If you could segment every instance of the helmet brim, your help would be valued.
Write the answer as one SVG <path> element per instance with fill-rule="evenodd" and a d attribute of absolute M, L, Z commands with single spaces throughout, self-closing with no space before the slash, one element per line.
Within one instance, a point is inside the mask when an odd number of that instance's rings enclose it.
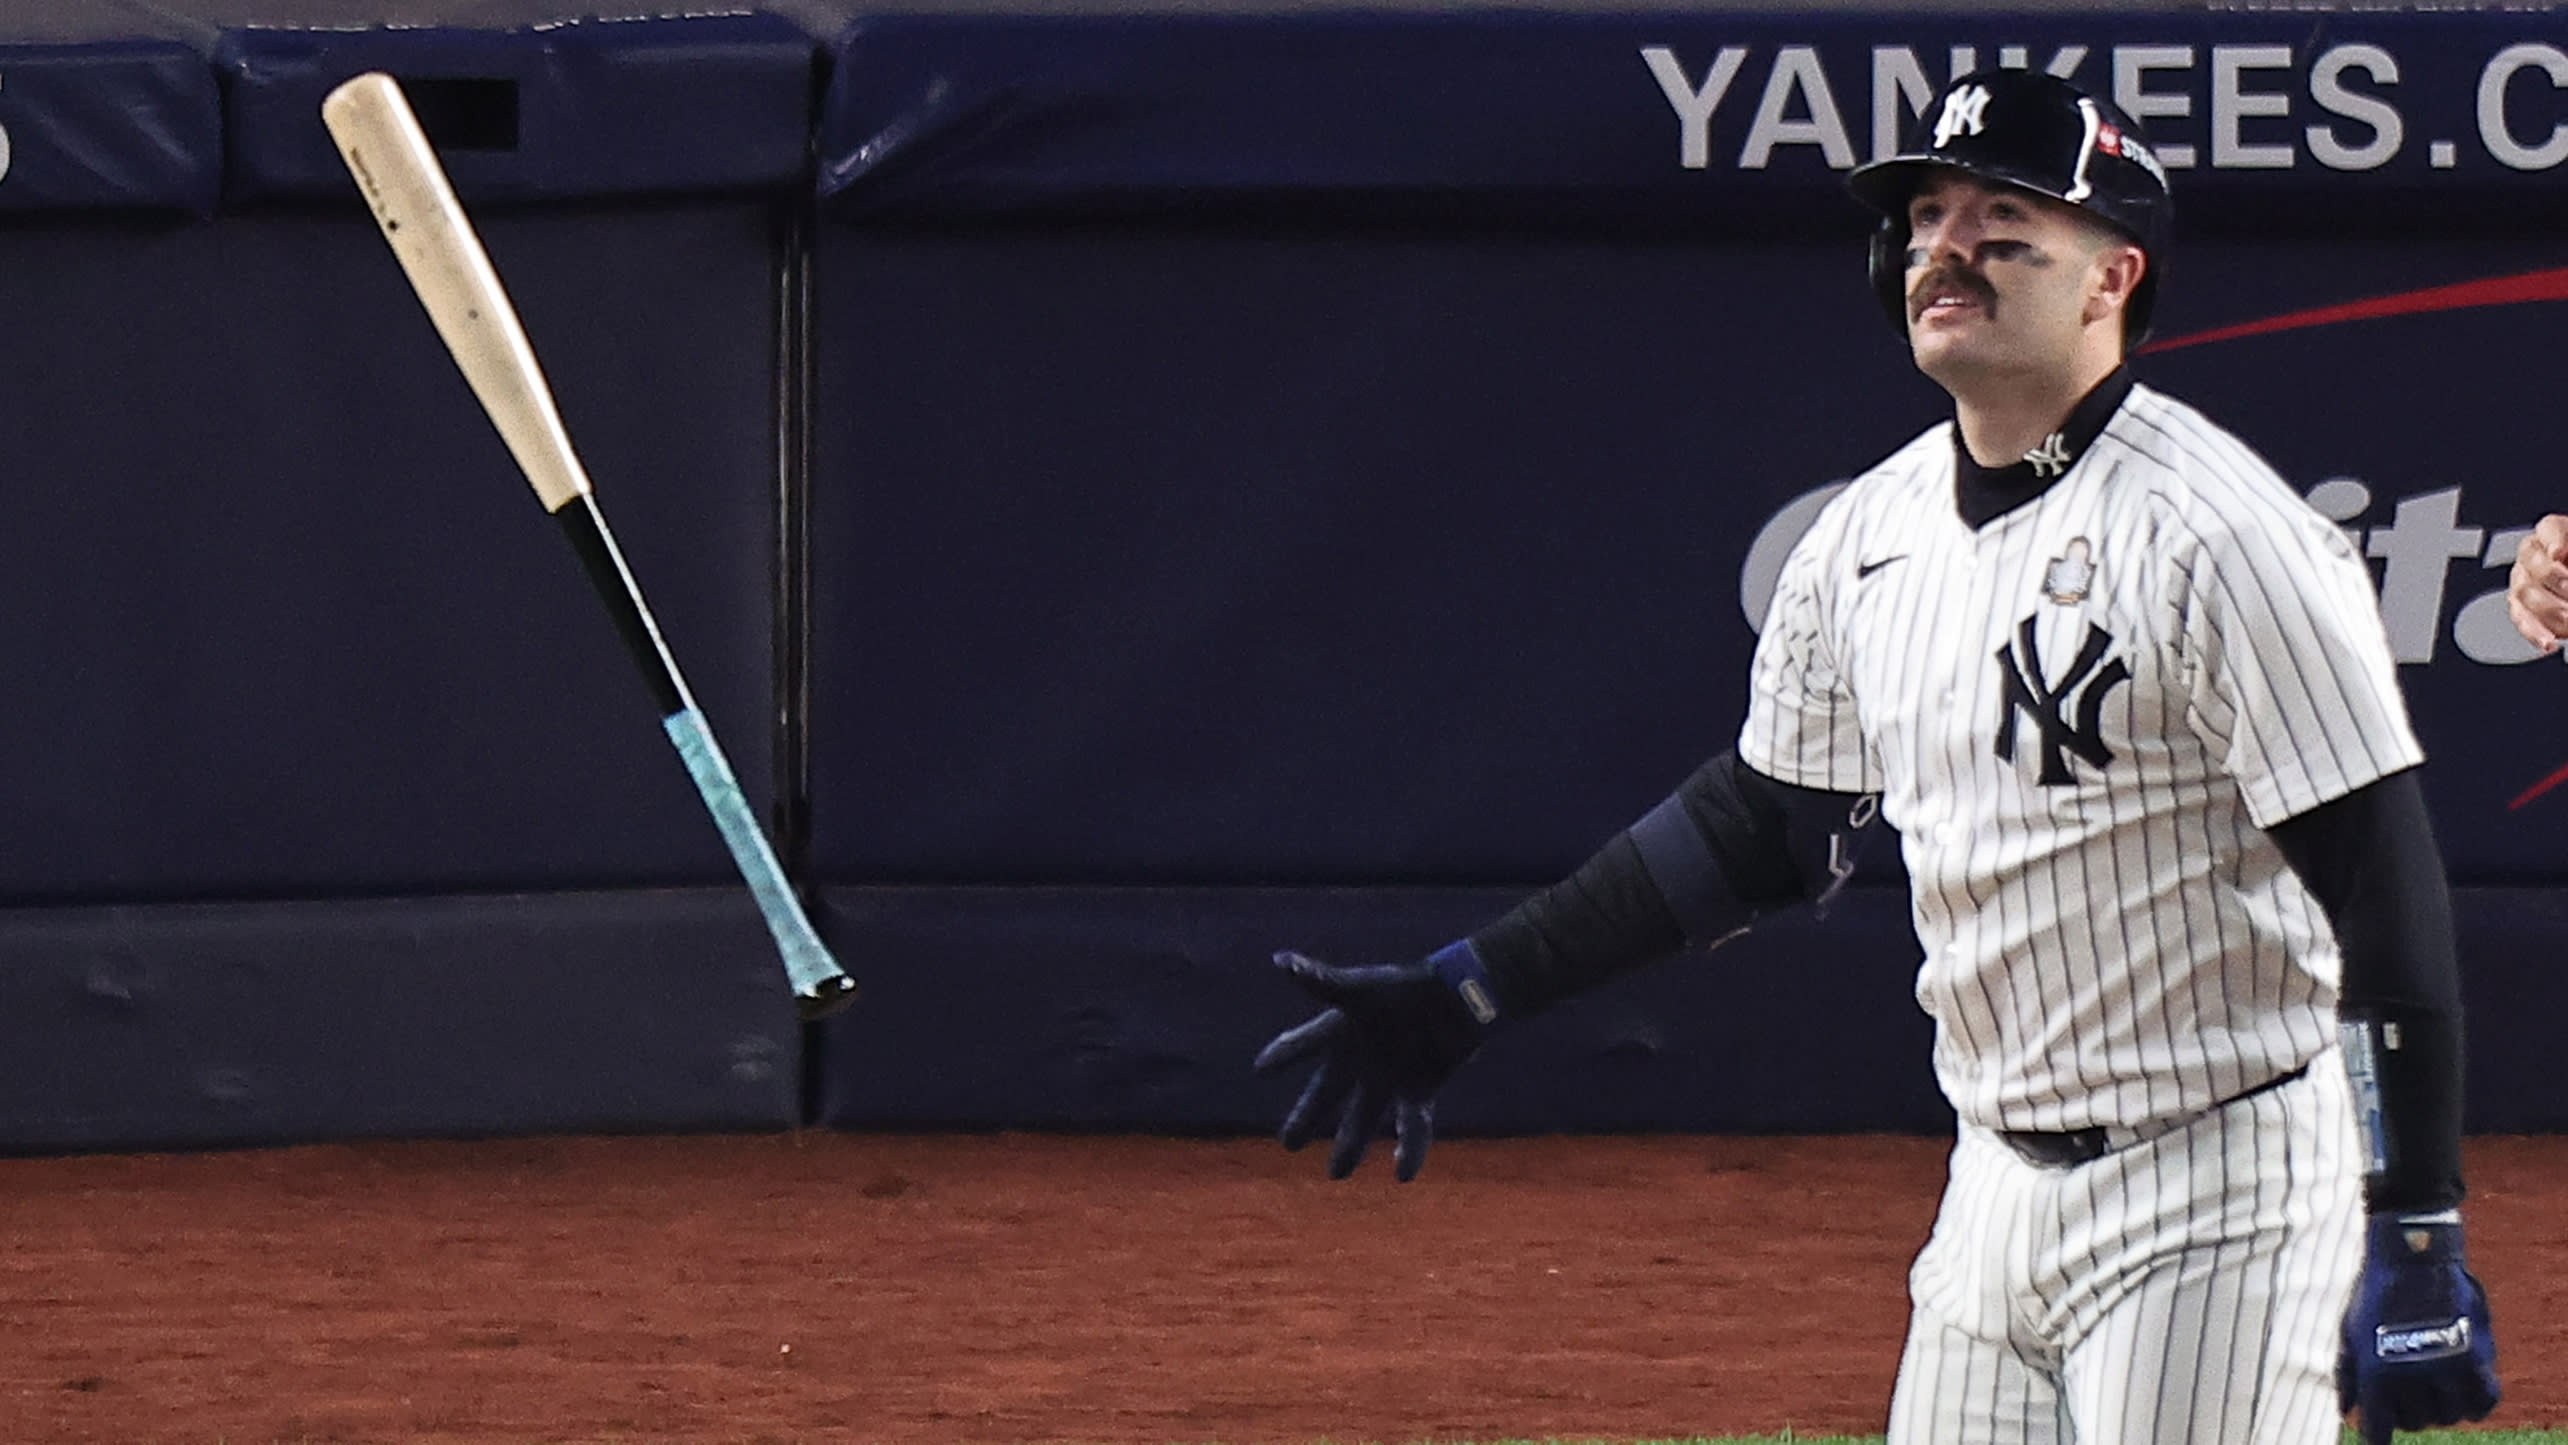
<path fill-rule="evenodd" d="M 1886 217 L 1905 220 L 1907 204 L 1932 173 L 1956 173 L 2015 188 L 2064 204 L 2071 204 L 2060 191 L 2008 168 L 1966 163 L 1931 153 L 1902 154 L 1860 166 L 1847 175 L 1846 186 L 1860 200 Z"/>
<path fill-rule="evenodd" d="M 1845 182 L 1850 192 L 1889 222 L 1905 225 L 1909 202 L 1935 173 L 1958 174 L 1988 183 L 1999 184 L 2066 206 L 2115 234 L 2149 249 L 2149 242 L 2120 221 L 2093 206 L 2074 201 L 2048 183 L 2005 166 L 1964 162 L 1932 153 L 1906 153 L 1861 166 L 1848 174 Z"/>

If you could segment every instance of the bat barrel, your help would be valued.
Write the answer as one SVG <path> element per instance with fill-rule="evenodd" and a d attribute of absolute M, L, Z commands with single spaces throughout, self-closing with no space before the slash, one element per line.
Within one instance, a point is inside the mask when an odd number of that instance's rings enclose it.
<path fill-rule="evenodd" d="M 392 76 L 370 71 L 336 87 L 323 101 L 322 117 L 383 235 L 456 363 L 547 511 L 555 511 L 591 490 L 522 324 L 411 107 Z"/>

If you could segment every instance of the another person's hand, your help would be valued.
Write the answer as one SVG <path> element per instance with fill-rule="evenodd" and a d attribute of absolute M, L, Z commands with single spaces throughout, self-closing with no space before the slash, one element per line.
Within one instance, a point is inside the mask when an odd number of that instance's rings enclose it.
<path fill-rule="evenodd" d="M 2345 1320 L 2339 1391 L 2344 1408 L 2358 1413 L 2357 1430 L 2367 1445 L 2389 1445 L 2393 1430 L 2417 1431 L 2485 1418 L 2498 1403 L 2501 1393 L 2495 1367 L 2495 1347 L 2485 1292 L 2467 1267 L 2458 1212 L 2427 1215 L 2375 1214 L 2370 1218 L 2363 1271 Z"/>
<path fill-rule="evenodd" d="M 1324 1006 L 1326 1011 L 1270 1041 L 1254 1062 L 1260 1073 L 1315 1059 L 1318 1066 L 1279 1130 L 1285 1148 L 1297 1151 L 1326 1126 L 1335 1132 L 1327 1169 L 1332 1179 L 1350 1175 L 1388 1119 L 1396 1133 L 1395 1174 L 1404 1183 L 1419 1173 L 1431 1140 L 1434 1095 L 1451 1073 L 1471 1056 L 1496 1014 L 1481 963 L 1465 941 L 1412 964 L 1340 967 L 1291 952 L 1277 953 L 1274 962 Z"/>
<path fill-rule="evenodd" d="M 2508 602 L 2510 619 L 2524 637 L 2545 652 L 2553 651 L 2568 634 L 2568 515 L 2547 515 L 2520 545 L 2510 576 Z"/>

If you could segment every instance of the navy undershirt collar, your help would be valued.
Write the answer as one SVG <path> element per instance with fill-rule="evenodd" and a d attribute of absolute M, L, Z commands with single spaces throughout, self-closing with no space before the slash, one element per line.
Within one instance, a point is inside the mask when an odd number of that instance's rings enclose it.
<path fill-rule="evenodd" d="M 2073 407 L 2061 427 L 2020 461 L 1998 468 L 1983 467 L 1968 454 L 1957 421 L 1951 430 L 1956 463 L 1956 506 L 1964 523 L 1978 529 L 2041 495 L 2082 457 L 2127 396 L 2135 381 L 2127 367 L 2117 367 Z"/>

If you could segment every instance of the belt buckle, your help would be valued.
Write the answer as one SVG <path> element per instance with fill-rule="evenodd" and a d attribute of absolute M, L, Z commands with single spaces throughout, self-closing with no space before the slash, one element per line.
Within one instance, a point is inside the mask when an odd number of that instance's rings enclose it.
<path fill-rule="evenodd" d="M 2027 1163 L 2044 1168 L 2066 1168 L 2094 1161 L 2112 1151 L 2108 1131 L 2100 1126 L 2075 1131 L 2055 1132 L 2003 1132 L 1998 1136 Z"/>
<path fill-rule="evenodd" d="M 2295 1082 L 2307 1074 L 2307 1064 L 2223 1100 L 2200 1113 L 2131 1128 L 2100 1126 L 2061 1132 L 1999 1131 L 1997 1136 L 2030 1165 L 2046 1168 L 2065 1168 L 2089 1163 L 2117 1150 L 2172 1132 L 2208 1115 Z"/>

